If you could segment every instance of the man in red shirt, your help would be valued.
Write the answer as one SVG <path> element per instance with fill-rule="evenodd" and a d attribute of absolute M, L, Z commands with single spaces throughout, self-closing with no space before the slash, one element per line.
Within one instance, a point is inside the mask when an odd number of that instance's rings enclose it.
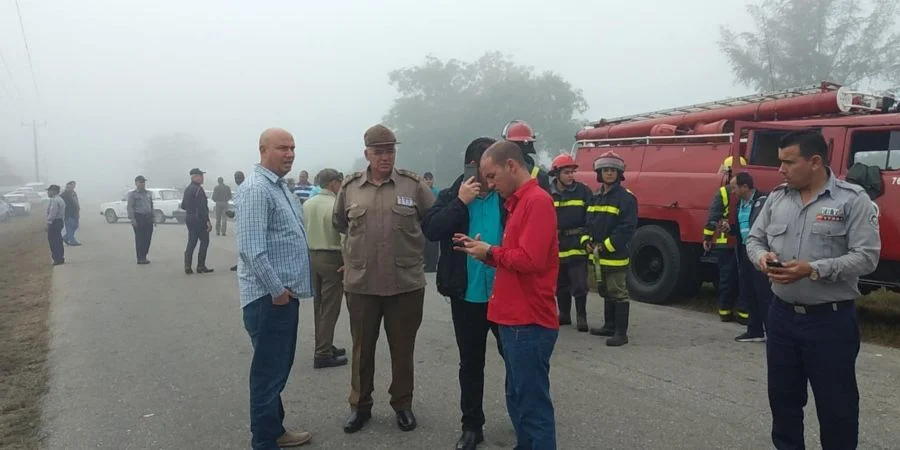
<path fill-rule="evenodd" d="M 480 240 L 480 236 L 471 237 L 461 234 L 454 236 L 460 250 L 496 268 L 494 286 L 488 305 L 488 321 L 498 324 L 507 374 L 506 400 L 508 411 L 517 436 L 517 449 L 557 449 L 554 410 L 550 393 L 550 360 L 558 335 L 559 324 L 555 296 L 559 264 L 556 214 L 552 198 L 531 177 L 521 151 L 516 145 L 508 142 L 497 142 L 487 149 L 480 162 L 480 172 L 490 187 L 504 197 L 508 216 L 500 246 L 493 246 Z"/>

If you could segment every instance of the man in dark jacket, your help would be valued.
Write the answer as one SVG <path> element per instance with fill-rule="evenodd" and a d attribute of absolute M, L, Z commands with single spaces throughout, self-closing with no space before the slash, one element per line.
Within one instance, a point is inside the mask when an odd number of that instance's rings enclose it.
<path fill-rule="evenodd" d="M 461 252 L 452 251 L 454 234 L 461 233 L 473 236 L 480 235 L 481 240 L 494 244 L 501 242 L 506 213 L 498 193 L 487 189 L 486 183 L 477 176 L 464 180 L 462 174 L 452 186 L 440 192 L 434 204 L 423 219 L 422 228 L 427 239 L 440 242 L 440 253 L 437 271 L 437 290 L 450 299 L 452 317 L 460 358 L 459 379 L 461 392 L 462 434 L 457 444 L 456 449 L 475 449 L 477 444 L 483 441 L 483 427 L 485 420 L 482 404 L 483 400 L 485 356 L 488 330 L 493 332 L 502 356 L 496 325 L 490 323 L 487 318 L 488 301 L 493 285 L 494 269 Z M 490 138 L 477 138 L 465 150 L 465 162 L 478 164 L 484 151 L 496 141 Z"/>
<path fill-rule="evenodd" d="M 200 274 L 213 272 L 213 269 L 207 268 L 205 264 L 209 242 L 209 234 L 212 228 L 206 194 L 202 186 L 204 179 L 204 172 L 197 168 L 193 168 L 190 172 L 192 182 L 184 191 L 181 207 L 186 213 L 185 221 L 188 231 L 188 241 L 184 256 L 184 269 L 186 274 L 193 274 L 192 265 L 193 253 L 199 240 L 200 245 L 198 255 L 197 273 Z"/>
<path fill-rule="evenodd" d="M 77 193 L 75 193 L 76 181 L 69 181 L 66 185 L 64 190 L 60 196 L 64 201 L 66 206 L 64 223 L 65 225 L 65 231 L 64 242 L 69 245 L 73 246 L 77 246 L 81 245 L 75 237 L 75 233 L 79 227 L 80 209 L 80 205 Z"/>
<path fill-rule="evenodd" d="M 597 174 L 597 180 L 601 183 L 600 190 L 594 195 L 588 208 L 587 226 L 590 234 L 590 240 L 586 245 L 593 258 L 593 262 L 599 269 L 600 280 L 598 289 L 604 299 L 604 325 L 600 328 L 592 328 L 589 333 L 600 336 L 612 336 L 606 340 L 606 346 L 622 346 L 628 342 L 627 334 L 630 306 L 626 281 L 628 268 L 630 264 L 628 244 L 634 234 L 637 224 L 637 200 L 630 191 L 621 186 L 625 169 L 624 159 L 613 151 L 607 151 L 594 161 L 594 169 Z"/>
<path fill-rule="evenodd" d="M 730 322 L 736 319 L 740 324 L 747 324 L 749 317 L 746 306 L 742 304 L 738 292 L 739 288 L 737 258 L 733 244 L 728 237 L 732 232 L 732 226 L 730 213 L 732 200 L 729 192 L 732 175 L 732 165 L 733 157 L 729 156 L 724 161 L 719 172 L 724 178 L 725 184 L 717 189 L 712 199 L 708 213 L 708 218 L 703 231 L 704 238 L 703 247 L 705 251 L 713 253 L 717 259 L 718 273 L 718 299 L 720 320 L 724 322 Z M 741 164 L 746 166 L 746 161 L 741 157 Z"/>
<path fill-rule="evenodd" d="M 765 342 L 765 320 L 768 310 L 770 301 L 773 295 L 770 283 L 765 273 L 758 270 L 748 257 L 746 243 L 753 225 L 767 198 L 767 194 L 755 189 L 753 177 L 748 172 L 740 172 L 731 181 L 731 187 L 739 201 L 737 215 L 737 226 L 733 233 L 738 237 L 737 254 L 739 273 L 739 295 L 742 299 L 739 303 L 746 306 L 749 314 L 749 320 L 746 332 L 735 338 L 736 342 Z"/>
<path fill-rule="evenodd" d="M 578 331 L 586 333 L 589 329 L 586 316 L 586 302 L 588 290 L 588 257 L 584 243 L 590 239 L 586 226 L 587 210 L 592 197 L 592 192 L 587 186 L 575 180 L 577 165 L 569 154 L 561 154 L 554 159 L 551 168 L 551 192 L 556 210 L 559 236 L 559 256 L 560 264 L 556 296 L 559 310 L 559 325 L 571 325 L 571 303 L 574 296 L 576 309 L 576 324 Z"/>

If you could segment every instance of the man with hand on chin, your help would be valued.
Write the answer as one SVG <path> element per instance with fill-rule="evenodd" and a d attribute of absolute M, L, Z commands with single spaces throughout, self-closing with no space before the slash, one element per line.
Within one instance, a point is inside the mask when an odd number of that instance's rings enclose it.
<path fill-rule="evenodd" d="M 494 287 L 488 303 L 488 320 L 498 325 L 507 374 L 506 400 L 508 412 L 517 436 L 517 448 L 556 449 L 556 427 L 549 379 L 550 359 L 558 336 L 559 324 L 555 295 L 559 265 L 557 222 L 553 200 L 530 175 L 522 152 L 515 143 L 497 142 L 487 149 L 480 160 L 480 172 L 490 189 L 495 189 L 505 200 L 504 206 L 508 213 L 500 246 L 493 246 L 480 240 L 480 234 L 472 238 L 464 234 L 456 234 L 455 239 L 461 246 L 455 248 L 491 266 L 496 268 Z"/>
<path fill-rule="evenodd" d="M 283 178 L 291 169 L 295 153 L 295 144 L 291 134 L 281 129 L 268 129 L 262 133 L 259 143 L 260 160 L 237 194 L 235 205 L 239 260 L 237 273 L 244 324 L 254 348 L 249 377 L 250 391 L 250 416 L 253 450 L 268 450 L 303 445 L 311 440 L 310 432 L 289 432 L 283 427 L 284 411 L 281 395 L 293 364 L 296 347 L 299 313 L 299 298 L 309 298 L 312 294 L 308 244 L 301 207 L 288 190 Z"/>
<path fill-rule="evenodd" d="M 751 230 L 747 243 L 749 258 L 768 274 L 775 295 L 766 323 L 767 335 L 768 394 L 773 418 L 772 440 L 777 449 L 804 449 L 803 409 L 807 402 L 807 380 L 812 388 L 820 424 L 822 448 L 852 449 L 858 446 L 859 402 L 855 365 L 860 346 L 855 300 L 860 297 L 858 286 L 859 277 L 875 271 L 880 255 L 880 241 L 877 210 L 862 187 L 837 179 L 828 166 L 828 145 L 820 133 L 811 130 L 788 133 L 779 144 L 780 172 L 786 181 L 770 194 Z"/>

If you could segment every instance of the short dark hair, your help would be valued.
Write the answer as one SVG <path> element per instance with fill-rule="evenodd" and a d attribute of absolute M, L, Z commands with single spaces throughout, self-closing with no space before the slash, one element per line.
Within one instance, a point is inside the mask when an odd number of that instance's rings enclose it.
<path fill-rule="evenodd" d="M 747 172 L 739 172 L 735 177 L 737 187 L 738 186 L 745 186 L 750 189 L 754 189 L 754 182 L 752 176 Z"/>
<path fill-rule="evenodd" d="M 428 171 L 426 172 L 424 172 L 423 177 L 425 179 L 433 179 L 434 177 L 432 172 Z"/>
<path fill-rule="evenodd" d="M 323 169 L 317 174 L 315 179 L 321 188 L 326 188 L 328 184 L 334 181 L 338 181 L 343 179 L 342 174 L 335 169 L 327 168 Z"/>
<path fill-rule="evenodd" d="M 809 159 L 818 154 L 826 164 L 828 161 L 828 146 L 824 138 L 818 130 L 801 130 L 788 133 L 782 137 L 779 143 L 779 149 L 784 149 L 795 145 L 799 147 L 800 153 L 805 159 Z"/>
<path fill-rule="evenodd" d="M 525 167 L 526 163 L 523 152 L 516 143 L 505 141 L 500 141 L 493 144 L 485 150 L 482 158 L 490 158 L 493 163 L 499 165 L 504 165 L 507 161 L 512 160 L 516 162 L 523 167 Z"/>

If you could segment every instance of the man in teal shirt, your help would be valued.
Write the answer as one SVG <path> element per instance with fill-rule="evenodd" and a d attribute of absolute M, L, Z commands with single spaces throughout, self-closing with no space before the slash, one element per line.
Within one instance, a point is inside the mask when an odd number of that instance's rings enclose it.
<path fill-rule="evenodd" d="M 436 282 L 439 293 L 450 298 L 451 312 L 460 357 L 459 376 L 461 394 L 462 434 L 456 445 L 456 449 L 474 449 L 483 439 L 483 427 L 485 420 L 483 408 L 484 370 L 488 330 L 493 332 L 501 354 L 502 349 L 497 338 L 497 328 L 487 320 L 488 303 L 493 287 L 495 269 L 476 261 L 465 253 L 452 250 L 454 234 L 459 233 L 475 236 L 491 244 L 497 245 L 501 242 L 506 213 L 498 193 L 488 189 L 486 183 L 473 177 L 466 179 L 461 174 L 451 187 L 440 192 L 434 204 L 423 219 L 422 228 L 427 238 L 440 243 L 440 257 L 437 266 Z M 477 138 L 466 149 L 464 163 L 474 162 L 477 166 L 482 154 L 496 140 L 489 138 Z"/>
<path fill-rule="evenodd" d="M 757 269 L 748 256 L 746 248 L 746 243 L 753 225 L 768 196 L 755 188 L 752 176 L 746 172 L 741 172 L 731 179 L 730 184 L 732 189 L 739 201 L 737 216 L 738 229 L 736 234 L 738 239 L 737 249 L 739 293 L 740 299 L 739 304 L 746 305 L 750 315 L 746 332 L 734 338 L 738 342 L 765 342 L 765 319 L 768 311 L 769 303 L 773 295 L 769 281 L 765 274 Z"/>

